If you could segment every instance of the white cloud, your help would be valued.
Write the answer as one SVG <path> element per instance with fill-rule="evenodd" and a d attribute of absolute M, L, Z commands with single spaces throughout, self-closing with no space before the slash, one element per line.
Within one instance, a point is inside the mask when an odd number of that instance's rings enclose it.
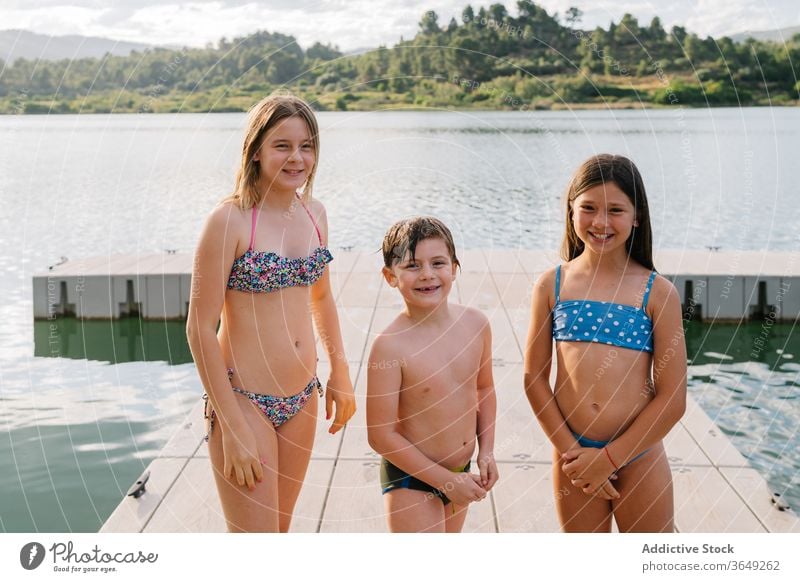
<path fill-rule="evenodd" d="M 27 0 L 4 0 L 0 12 L 0 22 L 4 28 L 22 28 L 45 34 L 79 34 L 155 44 L 202 46 L 209 42 L 216 43 L 222 35 L 228 38 L 246 35 L 260 29 L 295 36 L 303 47 L 317 41 L 330 42 L 345 50 L 394 44 L 402 37 L 411 38 L 417 33 L 417 23 L 426 10 L 435 10 L 443 27 L 454 16 L 460 23 L 460 15 L 469 0 L 270 0 L 268 4 L 249 0 L 191 0 L 187 2 L 148 0 L 37 0 L 34 4 Z M 562 13 L 575 4 L 585 12 L 581 27 L 607 26 L 611 20 L 618 21 L 625 12 L 631 12 L 644 26 L 657 14 L 666 28 L 679 23 L 702 36 L 729 34 L 745 30 L 769 29 L 800 24 L 800 9 L 795 0 L 674 0 L 668 3 L 643 0 L 534 0 L 551 13 Z M 503 2 L 512 13 L 516 13 L 516 1 L 508 0 Z M 492 3 L 472 1 L 473 7 Z"/>

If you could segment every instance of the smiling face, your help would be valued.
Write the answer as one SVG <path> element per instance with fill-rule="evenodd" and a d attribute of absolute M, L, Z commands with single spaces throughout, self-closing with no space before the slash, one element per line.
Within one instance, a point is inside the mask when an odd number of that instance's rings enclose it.
<path fill-rule="evenodd" d="M 306 122 L 298 115 L 283 120 L 267 133 L 253 157 L 259 165 L 259 182 L 261 188 L 273 191 L 295 191 L 304 185 L 312 174 L 316 159 L 313 140 Z"/>
<path fill-rule="evenodd" d="M 614 182 L 607 182 L 584 191 L 571 202 L 572 216 L 572 224 L 576 235 L 585 244 L 585 249 L 600 253 L 609 253 L 619 249 L 625 252 L 625 244 L 637 224 L 635 211 L 632 201 Z"/>
<path fill-rule="evenodd" d="M 456 266 L 451 259 L 447 245 L 442 238 L 428 238 L 419 241 L 416 246 L 414 258 L 409 251 L 401 260 L 397 261 L 390 267 L 383 267 L 384 277 L 390 286 L 395 287 L 399 290 L 406 304 L 421 307 L 434 307 L 446 301 L 455 279 Z"/>

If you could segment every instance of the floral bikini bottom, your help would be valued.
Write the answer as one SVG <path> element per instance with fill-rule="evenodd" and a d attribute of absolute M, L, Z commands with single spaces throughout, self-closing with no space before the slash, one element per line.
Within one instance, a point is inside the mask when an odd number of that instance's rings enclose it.
<path fill-rule="evenodd" d="M 315 375 L 303 390 L 291 396 L 285 397 L 261 394 L 246 391 L 234 386 L 232 391 L 245 395 L 256 407 L 260 409 L 276 429 L 290 419 L 300 411 L 311 397 L 316 387 L 320 397 L 323 396 L 322 384 Z M 214 409 L 209 410 L 208 394 L 204 394 L 203 398 L 205 402 L 204 417 L 210 421 L 209 432 L 205 437 L 206 443 L 213 429 L 216 416 Z M 232 378 L 234 372 L 232 368 L 228 368 L 228 378 Z"/>

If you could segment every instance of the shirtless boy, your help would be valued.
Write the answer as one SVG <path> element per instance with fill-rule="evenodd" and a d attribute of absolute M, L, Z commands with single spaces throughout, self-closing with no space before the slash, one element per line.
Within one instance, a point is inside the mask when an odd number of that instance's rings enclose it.
<path fill-rule="evenodd" d="M 406 307 L 374 341 L 368 363 L 367 420 L 370 447 L 382 456 L 381 481 L 389 529 L 393 532 L 461 532 L 469 503 L 482 500 L 499 478 L 493 452 L 496 405 L 491 364 L 491 331 L 487 318 L 475 309 L 447 302 L 459 265 L 451 233 L 443 223 L 431 217 L 417 217 L 394 224 L 386 234 L 382 247 L 384 262 L 383 274 L 388 284 L 400 292 Z M 480 475 L 469 472 L 477 438 L 478 448 L 477 462 Z"/>

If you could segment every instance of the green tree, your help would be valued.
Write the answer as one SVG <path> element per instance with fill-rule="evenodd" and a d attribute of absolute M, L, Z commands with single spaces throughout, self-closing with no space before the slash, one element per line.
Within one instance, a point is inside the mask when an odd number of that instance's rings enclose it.
<path fill-rule="evenodd" d="M 663 42 L 666 37 L 666 33 L 658 16 L 654 16 L 648 28 L 648 35 L 652 41 L 659 43 Z"/>
<path fill-rule="evenodd" d="M 338 48 L 331 45 L 330 43 L 323 45 L 319 42 L 315 42 L 306 52 L 306 57 L 310 59 L 318 59 L 324 61 L 333 60 L 339 58 L 343 55 Z"/>
<path fill-rule="evenodd" d="M 419 23 L 419 29 L 422 34 L 436 34 L 441 32 L 441 31 L 438 25 L 438 15 L 432 10 L 426 12 Z"/>
<path fill-rule="evenodd" d="M 575 7 L 571 7 L 565 12 L 566 22 L 570 28 L 574 28 L 582 19 L 583 13 L 579 8 Z"/>
<path fill-rule="evenodd" d="M 475 20 L 475 15 L 472 7 L 468 4 L 462 11 L 462 22 L 466 25 L 471 23 Z"/>

